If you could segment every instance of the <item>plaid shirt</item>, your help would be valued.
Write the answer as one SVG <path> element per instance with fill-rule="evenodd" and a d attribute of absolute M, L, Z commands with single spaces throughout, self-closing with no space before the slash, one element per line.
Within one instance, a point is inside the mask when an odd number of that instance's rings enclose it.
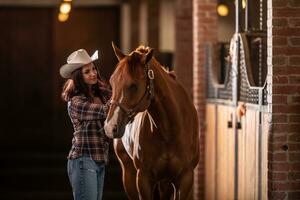
<path fill-rule="evenodd" d="M 86 156 L 90 157 L 95 161 L 100 162 L 104 161 L 106 164 L 108 161 L 108 155 L 109 143 L 108 138 L 105 134 L 103 126 L 105 120 L 109 109 L 109 103 L 108 98 L 111 96 L 109 95 L 104 96 L 105 101 L 103 105 L 93 103 L 89 101 L 87 97 L 83 96 L 74 96 L 68 103 L 68 113 L 73 124 L 74 132 L 72 142 L 72 147 L 67 158 L 72 159 L 76 158 L 80 156 Z"/>

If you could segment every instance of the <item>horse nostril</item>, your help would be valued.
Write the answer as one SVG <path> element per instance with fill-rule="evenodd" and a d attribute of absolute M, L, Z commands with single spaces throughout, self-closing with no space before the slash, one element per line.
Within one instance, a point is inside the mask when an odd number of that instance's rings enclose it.
<path fill-rule="evenodd" d="M 117 126 L 118 125 L 114 126 L 113 131 L 114 133 L 117 132 Z"/>

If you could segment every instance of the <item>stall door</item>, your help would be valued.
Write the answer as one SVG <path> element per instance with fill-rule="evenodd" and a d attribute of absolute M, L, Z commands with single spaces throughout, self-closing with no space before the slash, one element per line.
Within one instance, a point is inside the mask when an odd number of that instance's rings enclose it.
<path fill-rule="evenodd" d="M 267 199 L 267 141 L 268 129 L 267 122 L 268 116 L 267 112 L 266 85 L 267 64 L 266 60 L 267 54 L 266 25 L 266 0 L 254 1 L 247 1 L 246 12 L 242 12 L 241 0 L 236 0 L 235 5 L 239 11 L 236 15 L 235 28 L 235 32 L 230 43 L 207 44 L 206 48 L 208 85 L 207 90 L 206 123 L 207 121 L 205 142 L 206 146 L 205 158 L 206 168 L 205 174 L 206 190 L 206 200 L 231 200 L 235 199 L 246 200 L 256 200 Z M 242 116 L 237 115 L 237 109 L 241 103 L 245 105 L 247 109 L 246 114 Z M 224 55 L 224 51 L 231 56 Z"/>
<path fill-rule="evenodd" d="M 206 139 L 206 174 L 205 178 L 206 184 L 206 200 L 221 200 L 225 199 L 230 200 L 237 199 L 246 200 L 267 199 L 267 124 L 267 114 L 263 115 L 264 122 L 259 126 L 259 112 L 254 109 L 248 109 L 246 116 L 236 120 L 236 122 L 233 121 L 235 109 L 229 106 L 208 103 L 206 107 L 207 126 Z M 261 131 L 258 130 L 261 125 Z"/>

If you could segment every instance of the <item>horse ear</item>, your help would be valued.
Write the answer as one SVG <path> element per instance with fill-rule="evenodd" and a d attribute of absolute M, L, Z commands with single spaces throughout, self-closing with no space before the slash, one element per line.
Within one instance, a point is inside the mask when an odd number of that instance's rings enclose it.
<path fill-rule="evenodd" d="M 114 43 L 112 40 L 112 47 L 116 56 L 117 57 L 119 61 L 123 59 L 125 56 L 121 51 Z"/>
<path fill-rule="evenodd" d="M 146 55 L 145 57 L 144 64 L 146 64 L 152 59 L 154 51 L 153 48 L 150 48 L 150 49 Z"/>
<path fill-rule="evenodd" d="M 142 61 L 145 65 L 146 64 L 150 61 L 153 56 L 153 49 L 148 47 L 146 48 L 149 48 L 148 52 L 144 57 L 143 55 Z"/>

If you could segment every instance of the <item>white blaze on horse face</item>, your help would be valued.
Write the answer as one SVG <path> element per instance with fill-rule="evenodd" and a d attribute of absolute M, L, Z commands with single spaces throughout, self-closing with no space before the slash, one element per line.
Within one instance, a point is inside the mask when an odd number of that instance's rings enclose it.
<path fill-rule="evenodd" d="M 112 116 L 109 121 L 105 120 L 104 127 L 106 135 L 110 138 L 113 138 L 114 136 L 114 129 L 117 125 L 118 117 L 120 112 L 120 108 L 119 107 L 115 107 L 117 108 L 115 109 Z"/>

